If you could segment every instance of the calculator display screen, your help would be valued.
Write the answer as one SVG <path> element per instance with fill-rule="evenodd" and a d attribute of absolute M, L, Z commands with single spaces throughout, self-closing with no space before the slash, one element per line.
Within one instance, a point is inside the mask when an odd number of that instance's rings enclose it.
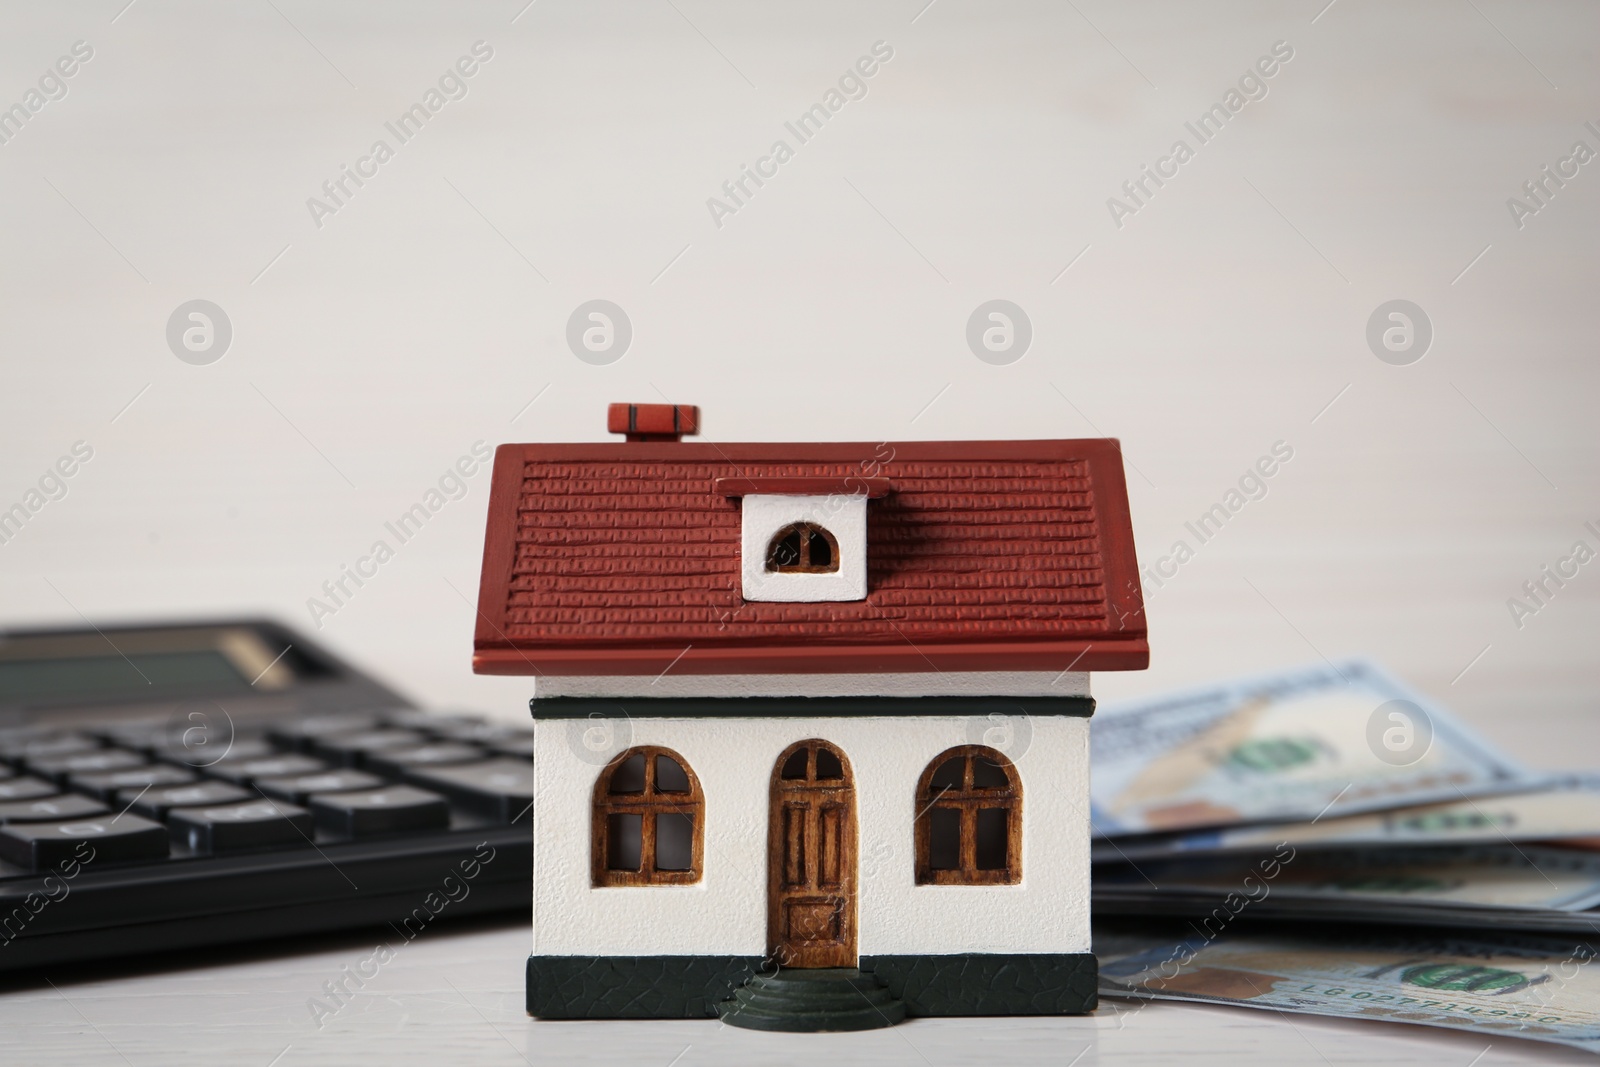
<path fill-rule="evenodd" d="M 118 628 L 86 631 L 0 635 L 0 708 L 121 704 L 260 695 L 291 690 L 310 661 L 283 638 L 261 628 L 243 625 Z"/>
<path fill-rule="evenodd" d="M 95 656 L 0 660 L 0 703 L 31 703 L 42 698 L 66 697 L 90 700 L 138 700 L 145 692 L 210 694 L 248 693 L 251 679 L 245 677 L 219 648 L 168 652 L 136 652 Z"/>

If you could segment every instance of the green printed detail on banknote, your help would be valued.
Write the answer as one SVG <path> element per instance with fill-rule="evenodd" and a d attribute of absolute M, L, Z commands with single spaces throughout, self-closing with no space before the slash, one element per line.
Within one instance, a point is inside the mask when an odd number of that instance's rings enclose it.
<path fill-rule="evenodd" d="M 1096 863 L 1195 853 L 1254 851 L 1286 841 L 1301 849 L 1342 849 L 1359 846 L 1446 844 L 1484 844 L 1600 838 L 1600 791 L 1591 780 L 1579 788 L 1564 787 L 1517 794 L 1501 794 L 1400 808 L 1387 811 L 1308 821 L 1190 831 L 1172 835 L 1148 835 L 1137 839 L 1095 842 L 1092 854 Z"/>
<path fill-rule="evenodd" d="M 1491 909 L 1554 909 L 1576 911 L 1600 905 L 1600 853 L 1528 845 L 1416 847 L 1412 848 L 1381 848 L 1301 854 L 1286 865 L 1270 887 L 1271 899 L 1323 900 L 1356 905 L 1393 903 L 1450 905 Z M 1185 893 L 1198 898 L 1221 897 L 1237 888 L 1253 868 L 1248 856 L 1231 855 L 1150 861 L 1140 864 L 1096 867 L 1093 884 L 1098 897 L 1119 889 L 1121 897 L 1153 898 L 1161 894 Z"/>
<path fill-rule="evenodd" d="M 1286 819 L 1311 819 L 1535 787 L 1542 781 L 1499 753 L 1443 709 L 1403 687 L 1370 661 L 1345 661 L 1236 681 L 1101 710 L 1091 721 L 1093 766 L 1092 815 L 1098 836 L 1150 833 Z"/>
<path fill-rule="evenodd" d="M 1095 950 L 1100 962 L 1100 993 L 1106 997 L 1137 997 L 1217 1003 L 1338 1017 L 1378 1019 L 1542 1040 L 1600 1052 L 1600 968 L 1592 964 L 1597 953 L 1591 942 L 1537 938 L 1379 937 L 1374 935 L 1327 937 L 1226 931 L 1211 939 L 1198 935 L 1175 938 L 1096 925 Z"/>

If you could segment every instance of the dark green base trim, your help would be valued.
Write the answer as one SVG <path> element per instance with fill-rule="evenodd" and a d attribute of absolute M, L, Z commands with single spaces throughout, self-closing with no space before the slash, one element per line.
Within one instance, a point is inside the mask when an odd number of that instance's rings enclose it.
<path fill-rule="evenodd" d="M 761 957 L 679 956 L 530 956 L 527 967 L 527 1013 L 542 1019 L 611 1019 L 718 1018 L 718 1006 L 763 969 Z M 912 1017 L 1082 1014 L 1094 1010 L 1097 1003 L 1097 962 L 1092 953 L 1063 954 L 987 954 L 862 956 L 858 968 L 880 981 Z"/>
<path fill-rule="evenodd" d="M 985 954 L 862 956 L 859 962 L 860 971 L 873 973 L 905 1004 L 909 1016 L 985 1016 L 1083 1014 L 1094 1010 L 1097 1004 L 1097 960 L 1091 952 L 1063 954 Z"/>
<path fill-rule="evenodd" d="M 702 698 L 686 697 L 624 699 L 580 697 L 532 698 L 528 704 L 534 719 L 615 718 L 827 717 L 902 716 L 1053 716 L 1090 717 L 1096 707 L 1093 697 L 985 697 L 943 696 L 935 697 L 735 697 Z"/>
<path fill-rule="evenodd" d="M 669 956 L 529 956 L 527 968 L 526 1010 L 540 1019 L 612 1019 L 717 1018 L 717 1004 L 733 996 L 735 990 L 759 971 L 761 957 Z"/>

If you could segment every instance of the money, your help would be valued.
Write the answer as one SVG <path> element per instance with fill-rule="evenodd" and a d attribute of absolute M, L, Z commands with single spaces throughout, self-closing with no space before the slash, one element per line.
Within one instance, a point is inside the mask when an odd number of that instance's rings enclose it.
<path fill-rule="evenodd" d="M 1096 836 L 1126 835 L 1276 820 L 1305 820 L 1537 787 L 1542 781 L 1495 750 L 1446 711 L 1400 685 L 1372 662 L 1350 660 L 1227 682 L 1122 706 L 1107 706 L 1091 720 L 1093 771 L 1091 812 Z"/>
<path fill-rule="evenodd" d="M 1259 856 L 1235 855 L 1161 860 L 1139 864 L 1101 865 L 1094 868 L 1092 904 L 1096 915 L 1187 916 L 1209 929 L 1247 911 L 1250 919 L 1327 923 L 1350 923 L 1600 935 L 1600 895 L 1600 858 L 1591 851 L 1515 845 L 1382 849 L 1296 854 L 1291 846 L 1280 844 L 1266 861 Z"/>
<path fill-rule="evenodd" d="M 1503 845 L 1432 848 L 1379 849 L 1303 854 L 1284 861 L 1260 898 L 1350 904 L 1360 908 L 1393 903 L 1461 908 L 1586 910 L 1600 904 L 1600 856 L 1591 852 L 1532 846 L 1524 848 Z M 1215 901 L 1238 889 L 1255 866 L 1245 857 L 1232 856 L 1095 869 L 1094 892 L 1119 891 L 1124 898 L 1180 893 Z"/>
<path fill-rule="evenodd" d="M 1181 1000 L 1349 1018 L 1378 1019 L 1546 1041 L 1600 1052 L 1600 968 L 1592 963 L 1598 953 L 1592 942 L 1529 937 L 1383 936 L 1346 932 L 1335 936 L 1224 931 L 1210 938 L 1194 932 L 1172 936 L 1097 923 L 1094 937 L 1102 996 Z"/>
<path fill-rule="evenodd" d="M 1287 843 L 1301 849 L 1334 849 L 1355 846 L 1489 843 L 1566 840 L 1574 845 L 1587 839 L 1594 848 L 1600 835 L 1600 790 L 1592 780 L 1579 780 L 1551 789 L 1517 794 L 1459 798 L 1454 801 L 1407 807 L 1377 813 L 1326 818 L 1314 821 L 1235 827 L 1125 840 L 1101 840 L 1091 845 L 1094 862 L 1125 861 L 1188 853 L 1252 851 Z"/>

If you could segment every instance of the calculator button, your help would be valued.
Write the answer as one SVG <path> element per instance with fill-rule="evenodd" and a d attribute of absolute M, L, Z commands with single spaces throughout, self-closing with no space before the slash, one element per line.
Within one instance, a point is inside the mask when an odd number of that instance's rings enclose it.
<path fill-rule="evenodd" d="M 190 770 L 173 766 L 148 766 L 126 770 L 87 774 L 74 774 L 68 781 L 69 786 L 74 790 L 92 795 L 107 802 L 123 789 L 136 790 L 147 787 L 182 785 L 196 781 L 198 777 Z"/>
<path fill-rule="evenodd" d="M 488 744 L 493 742 L 512 739 L 524 735 L 531 736 L 532 732 L 524 728 L 494 722 L 476 721 L 477 722 L 445 724 L 430 731 L 447 740 L 479 744 Z"/>
<path fill-rule="evenodd" d="M 419 730 L 431 733 L 438 733 L 448 726 L 473 724 L 482 721 L 478 717 L 461 714 L 434 714 L 418 709 L 401 709 L 385 713 L 381 717 L 383 724 L 390 727 L 404 729 Z"/>
<path fill-rule="evenodd" d="M 72 820 L 107 814 L 108 810 L 103 804 L 85 797 L 68 794 L 40 800 L 18 801 L 0 804 L 0 823 L 41 822 Z"/>
<path fill-rule="evenodd" d="M 406 831 L 442 830 L 448 828 L 450 819 L 449 804 L 437 794 L 405 786 L 393 786 L 386 788 L 360 792 L 315 795 L 310 799 L 310 807 L 322 829 L 341 836 L 360 837 Z"/>
<path fill-rule="evenodd" d="M 135 812 L 152 819 L 164 820 L 170 809 L 184 807 L 218 806 L 251 799 L 256 795 L 241 787 L 228 783 L 212 781 L 179 786 L 127 789 L 118 793 L 116 801 L 119 806 L 131 806 Z"/>
<path fill-rule="evenodd" d="M 250 802 L 221 806 L 169 809 L 167 821 L 173 836 L 197 852 L 210 854 L 283 845 L 308 844 L 314 829 L 310 813 L 296 806 L 276 801 L 259 799 Z"/>
<path fill-rule="evenodd" d="M 444 794 L 471 810 L 501 822 L 523 821 L 527 819 L 532 800 L 533 765 L 520 760 L 502 758 L 481 763 L 412 771 L 405 776 L 412 783 Z"/>
<path fill-rule="evenodd" d="M 235 762 L 225 761 L 211 768 L 203 768 L 208 774 L 241 784 L 250 784 L 259 778 L 275 778 L 307 774 L 328 770 L 328 764 L 324 761 L 300 754 L 287 754 L 264 759 Z"/>
<path fill-rule="evenodd" d="M 75 860 L 83 864 L 161 859 L 170 854 L 167 830 L 159 824 L 136 815 L 126 814 L 117 817 L 76 820 L 66 822 L 9 824 L 0 828 L 0 857 L 14 864 L 37 871 Z"/>
<path fill-rule="evenodd" d="M 363 766 L 369 756 L 388 751 L 405 748 L 414 748 L 425 743 L 428 739 L 423 735 L 414 731 L 392 729 L 361 732 L 323 739 L 314 745 L 313 751 L 324 758 L 354 766 Z"/>
<path fill-rule="evenodd" d="M 6 780 L 15 776 L 15 772 L 6 764 L 0 763 L 0 780 Z"/>
<path fill-rule="evenodd" d="M 271 739 L 295 749 L 308 750 L 319 741 L 339 735 L 373 730 L 379 725 L 376 715 L 370 714 L 349 713 L 345 714 L 310 716 L 270 728 L 268 734 Z"/>
<path fill-rule="evenodd" d="M 261 778 L 256 781 L 255 787 L 268 796 L 301 805 L 305 804 L 312 794 L 346 792 L 379 788 L 387 784 L 383 778 L 364 771 L 352 769 L 338 769 L 319 773 L 279 778 Z"/>
<path fill-rule="evenodd" d="M 93 752 L 101 748 L 99 742 L 85 735 L 57 733 L 18 741 L 0 750 L 0 756 L 16 764 L 29 764 L 35 759 L 48 760 L 76 754 Z"/>
<path fill-rule="evenodd" d="M 54 784 L 31 777 L 18 777 L 0 782 L 0 802 L 40 798 L 55 795 L 61 791 Z"/>
<path fill-rule="evenodd" d="M 496 754 L 530 760 L 534 758 L 534 738 L 531 734 L 491 743 L 489 747 Z"/>
<path fill-rule="evenodd" d="M 227 762 L 238 763 L 275 757 L 278 753 L 276 747 L 266 740 L 257 738 L 245 739 L 236 738 L 232 742 L 214 746 L 195 745 L 186 747 L 176 744 L 159 749 L 156 754 L 167 761 L 203 770 Z"/>
<path fill-rule="evenodd" d="M 384 773 L 399 775 L 411 770 L 481 761 L 486 754 L 481 749 L 471 745 L 449 742 L 438 742 L 411 748 L 371 755 L 366 760 L 367 765 Z"/>
<path fill-rule="evenodd" d="M 106 772 L 130 769 L 147 765 L 146 758 L 136 753 L 113 749 L 98 749 L 90 752 L 39 758 L 30 758 L 28 762 L 29 770 L 42 777 L 50 777 L 62 781 L 75 774 Z"/>
<path fill-rule="evenodd" d="M 161 726 L 147 722 L 140 724 L 115 725 L 90 729 L 93 735 L 113 746 L 149 752 L 156 746 L 165 733 Z"/>

